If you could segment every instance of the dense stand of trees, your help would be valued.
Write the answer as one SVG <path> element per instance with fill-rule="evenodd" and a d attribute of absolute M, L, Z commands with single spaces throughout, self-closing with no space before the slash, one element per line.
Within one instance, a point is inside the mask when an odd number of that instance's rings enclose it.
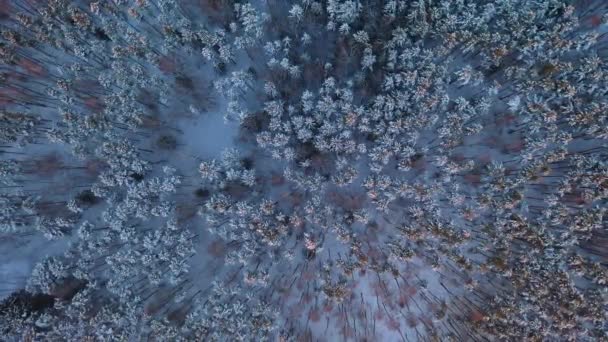
<path fill-rule="evenodd" d="M 608 67 L 606 63 L 608 5 L 601 1 L 539 0 L 434 1 L 280 0 L 111 0 L 107 1 L 17 0 L 0 2 L 0 247 L 7 249 L 43 238 L 63 245 L 43 254 L 20 291 L 6 297 L 0 306 L 0 332 L 10 340 L 249 340 L 253 341 L 382 340 L 603 340 L 606 336 L 608 153 Z M 238 125 L 238 140 L 218 158 L 201 159 L 177 123 L 193 119 L 204 125 L 208 115 L 221 115 Z"/>

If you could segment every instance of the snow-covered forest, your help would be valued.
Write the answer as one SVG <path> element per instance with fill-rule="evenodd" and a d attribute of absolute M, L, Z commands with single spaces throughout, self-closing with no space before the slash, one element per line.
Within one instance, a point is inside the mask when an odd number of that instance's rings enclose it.
<path fill-rule="evenodd" d="M 608 1 L 597 0 L 0 0 L 0 341 L 607 341 L 608 331 Z"/>

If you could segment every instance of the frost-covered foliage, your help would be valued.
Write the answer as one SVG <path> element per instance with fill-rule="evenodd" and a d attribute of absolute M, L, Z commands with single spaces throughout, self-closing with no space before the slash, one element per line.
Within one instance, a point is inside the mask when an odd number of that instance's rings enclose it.
<path fill-rule="evenodd" d="M 0 332 L 6 340 L 233 341 L 350 340 L 354 341 L 607 340 L 608 115 L 607 74 L 608 5 L 602 1 L 562 0 L 409 1 L 311 0 L 208 0 L 0 1 L 0 263 L 3 274 L 11 274 L 10 265 L 33 265 L 1 286 Z M 223 151 L 200 151 L 199 129 L 236 139 Z"/>

